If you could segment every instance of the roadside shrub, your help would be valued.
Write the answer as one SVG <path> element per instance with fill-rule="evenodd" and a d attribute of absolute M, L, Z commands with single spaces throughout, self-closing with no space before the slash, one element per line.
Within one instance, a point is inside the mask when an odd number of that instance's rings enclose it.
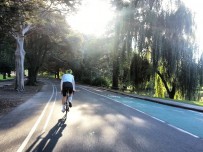
<path fill-rule="evenodd" d="M 91 79 L 88 77 L 82 77 L 81 80 L 82 83 L 85 84 L 91 84 Z"/>
<path fill-rule="evenodd" d="M 109 87 L 109 83 L 108 82 L 105 78 L 101 77 L 99 77 L 95 78 L 92 82 L 92 85 L 96 86 L 100 86 Z"/>

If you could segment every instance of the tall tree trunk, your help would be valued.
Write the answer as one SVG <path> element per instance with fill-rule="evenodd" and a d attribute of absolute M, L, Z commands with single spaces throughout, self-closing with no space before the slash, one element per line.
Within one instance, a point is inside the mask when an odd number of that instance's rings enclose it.
<path fill-rule="evenodd" d="M 20 31 L 16 33 L 15 34 L 14 36 L 16 40 L 17 46 L 15 53 L 15 60 L 16 76 L 15 89 L 18 91 L 23 91 L 24 89 L 24 61 L 25 57 L 24 44 L 24 36 L 26 32 L 30 29 L 31 25 L 26 25 L 28 26 L 22 26 Z"/>
<path fill-rule="evenodd" d="M 33 68 L 29 68 L 28 71 L 28 83 L 27 84 L 32 86 L 36 85 L 37 79 L 38 67 L 37 69 Z"/>
<path fill-rule="evenodd" d="M 10 79 L 11 76 L 11 72 L 10 70 L 7 74 Z"/>
<path fill-rule="evenodd" d="M 6 72 L 3 72 L 3 79 L 6 79 Z"/>
<path fill-rule="evenodd" d="M 174 82 L 172 84 L 172 89 L 170 90 L 168 86 L 166 81 L 163 76 L 158 70 L 157 73 L 160 77 L 166 89 L 170 99 L 174 99 L 175 94 L 176 90 L 176 84 L 174 79 Z"/>
<path fill-rule="evenodd" d="M 118 84 L 119 70 L 119 66 L 118 59 L 115 59 L 113 62 L 113 80 L 112 89 L 118 90 Z"/>
<path fill-rule="evenodd" d="M 170 92 L 168 92 L 169 96 L 170 99 L 174 99 L 176 88 L 176 86 L 174 82 L 172 85 L 172 88 Z"/>
<path fill-rule="evenodd" d="M 16 78 L 15 89 L 18 91 L 23 91 L 24 89 L 24 60 L 25 56 L 24 45 L 24 36 L 20 35 L 18 35 L 18 37 L 16 39 L 17 44 L 17 48 L 15 52 L 15 62 L 16 74 Z"/>
<path fill-rule="evenodd" d="M 119 74 L 119 59 L 118 61 L 119 55 L 118 56 L 119 52 L 118 54 L 119 50 L 118 52 L 119 44 L 119 36 L 120 30 L 119 23 L 116 23 L 115 39 L 114 42 L 113 58 L 113 67 L 112 80 L 113 84 L 112 82 L 112 89 L 114 89 L 118 90 L 118 81 L 119 79 L 118 80 Z"/>

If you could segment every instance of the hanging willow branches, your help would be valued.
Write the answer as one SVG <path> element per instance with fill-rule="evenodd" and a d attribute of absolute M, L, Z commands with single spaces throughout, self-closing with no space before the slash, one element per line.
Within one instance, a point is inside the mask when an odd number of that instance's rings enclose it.
<path fill-rule="evenodd" d="M 132 38 L 135 42 L 134 48 L 124 47 L 121 49 L 122 51 L 117 50 L 117 53 L 123 58 L 119 60 L 121 67 L 125 73 L 127 68 L 122 64 L 131 65 L 129 69 L 131 74 L 131 79 L 134 83 L 134 85 L 148 81 L 149 79 L 143 79 L 148 76 L 143 76 L 143 70 L 148 70 L 148 68 L 144 68 L 148 63 L 143 61 L 138 57 L 146 59 L 152 65 L 153 69 L 150 75 L 154 78 L 156 84 L 156 74 L 161 80 L 169 98 L 174 98 L 177 92 L 181 93 L 182 97 L 189 99 L 193 98 L 198 84 L 197 63 L 195 62 L 194 55 L 195 45 L 194 28 L 195 24 L 193 19 L 193 15 L 189 9 L 185 7 L 184 3 L 180 0 L 176 0 L 172 1 L 168 0 L 164 1 L 156 0 L 149 0 L 145 1 L 137 0 L 132 0 L 127 3 L 122 1 L 116 2 L 119 12 L 124 16 L 120 21 L 120 27 L 121 27 L 119 35 L 123 35 L 119 40 L 119 44 L 126 47 L 126 40 L 132 47 Z M 130 57 L 126 58 L 123 52 L 132 52 Z M 141 76 L 143 80 L 139 80 Z"/>

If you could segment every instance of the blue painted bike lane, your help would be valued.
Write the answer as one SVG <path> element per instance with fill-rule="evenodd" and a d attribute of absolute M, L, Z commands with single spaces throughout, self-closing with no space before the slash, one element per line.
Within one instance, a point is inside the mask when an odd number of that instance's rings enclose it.
<path fill-rule="evenodd" d="M 154 118 L 164 122 L 173 127 L 191 135 L 195 137 L 203 139 L 203 113 L 189 110 L 180 108 L 173 107 L 156 103 L 154 103 L 149 101 L 128 97 L 126 97 L 122 95 L 116 95 L 108 94 L 107 97 L 121 103 L 133 108 L 146 114 Z"/>

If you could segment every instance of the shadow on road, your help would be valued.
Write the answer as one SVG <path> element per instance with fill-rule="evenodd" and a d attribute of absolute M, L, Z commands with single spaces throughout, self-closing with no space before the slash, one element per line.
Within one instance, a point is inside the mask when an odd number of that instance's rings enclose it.
<path fill-rule="evenodd" d="M 54 148 L 58 141 L 61 136 L 62 138 L 62 133 L 65 128 L 67 125 L 65 123 L 66 119 L 66 115 L 65 114 L 63 118 L 58 120 L 57 124 L 51 129 L 45 137 L 43 137 L 44 132 L 39 136 L 37 138 L 33 143 L 26 151 L 26 152 L 30 152 L 33 151 L 31 152 L 42 151 L 53 151 Z"/>

